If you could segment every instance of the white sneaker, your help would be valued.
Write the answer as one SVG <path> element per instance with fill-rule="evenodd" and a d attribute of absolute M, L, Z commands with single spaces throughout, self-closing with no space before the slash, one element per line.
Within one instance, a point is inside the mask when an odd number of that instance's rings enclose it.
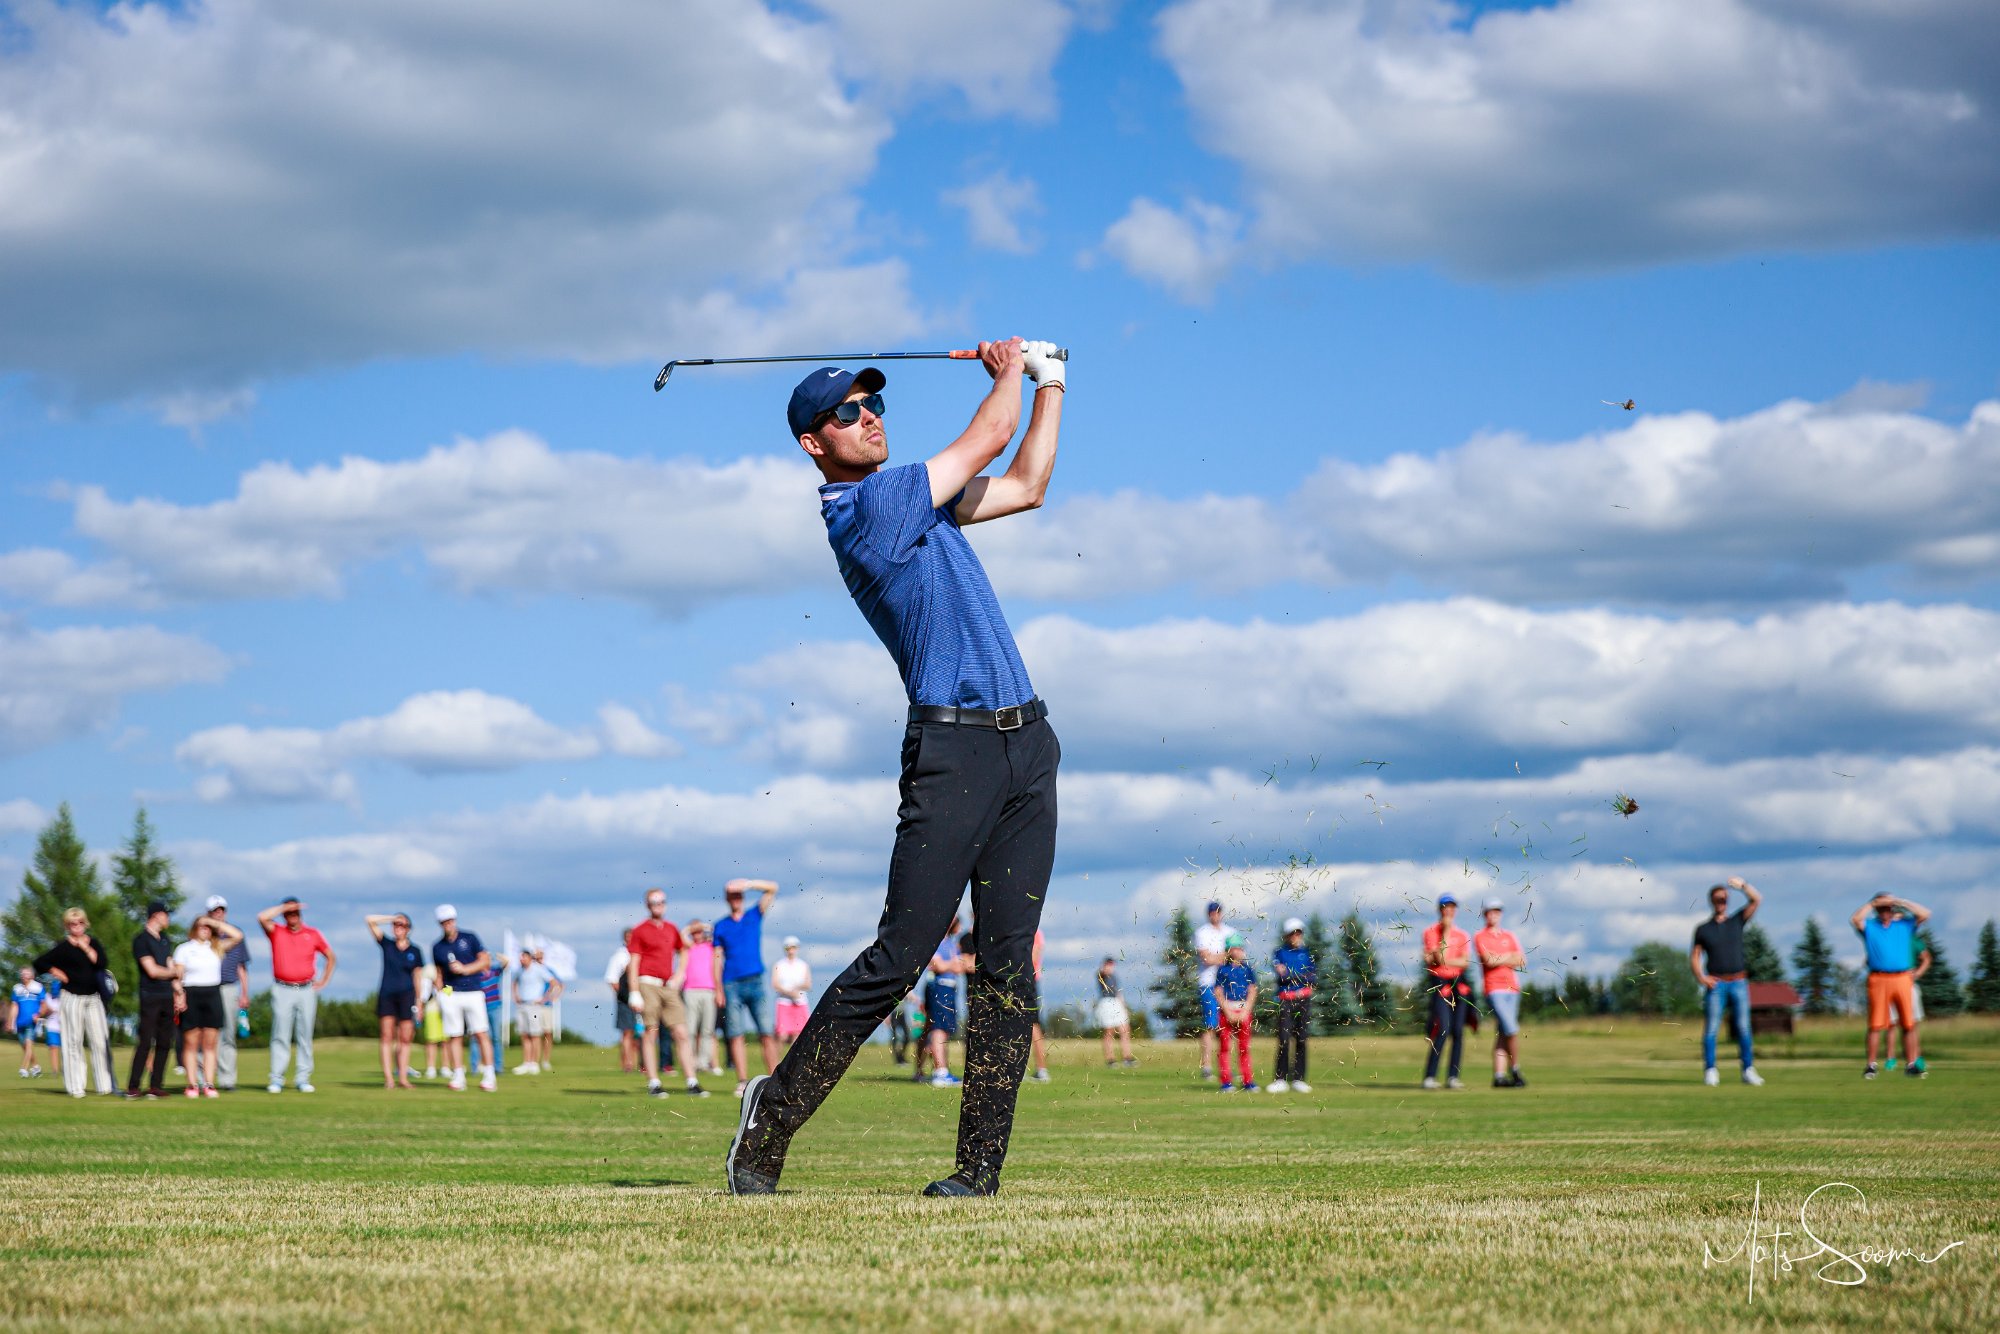
<path fill-rule="evenodd" d="M 1762 1086 L 1765 1082 L 1754 1067 L 1744 1067 L 1741 1076 L 1742 1082 L 1748 1085 L 1757 1086 Z"/>
<path fill-rule="evenodd" d="M 297 1092 L 304 1094 L 311 1094 L 315 1092 L 315 1088 L 310 1082 L 297 1084 Z"/>
<path fill-rule="evenodd" d="M 1719 1085 L 1719 1075 L 1717 1070 L 1713 1067 L 1709 1067 L 1704 1071 L 1703 1081 L 1705 1085 L 1713 1087 Z"/>
<path fill-rule="evenodd" d="M 537 1064 L 532 1062 L 526 1062 L 514 1068 L 513 1073 L 521 1075 L 529 1075 L 539 1073 L 539 1068 Z"/>
<path fill-rule="evenodd" d="M 447 1088 L 451 1091 L 464 1091 L 466 1085 L 464 1080 L 456 1071 L 447 1081 Z"/>
<path fill-rule="evenodd" d="M 434 1067 L 430 1067 L 425 1070 L 423 1078 L 427 1080 L 436 1080 L 439 1076 L 439 1071 Z"/>
<path fill-rule="evenodd" d="M 1291 1091 L 1299 1093 L 1304 1093 L 1308 1094 L 1312 1092 L 1311 1086 L 1302 1080 L 1296 1080 L 1291 1082 Z"/>
<path fill-rule="evenodd" d="M 741 1099 L 745 1094 L 748 1087 L 747 1082 L 739 1082 L 736 1086 L 734 1093 L 735 1098 Z"/>
<path fill-rule="evenodd" d="M 272 1094 L 278 1094 L 282 1093 L 283 1089 L 282 1085 L 278 1083 L 267 1084 L 267 1093 Z"/>
<path fill-rule="evenodd" d="M 1034 1071 L 1033 1078 L 1034 1082 L 1046 1083 L 1051 1081 L 1051 1075 L 1047 1068 L 1041 1068 Z"/>
<path fill-rule="evenodd" d="M 723 1077 L 727 1073 L 724 1068 L 717 1066 L 710 1068 L 708 1072 L 711 1076 L 718 1077 Z"/>
<path fill-rule="evenodd" d="M 1288 1082 L 1284 1080 L 1273 1080 L 1267 1087 L 1267 1091 L 1273 1094 L 1279 1094 L 1289 1092 L 1290 1086 Z"/>
<path fill-rule="evenodd" d="M 1447 1081 L 1447 1089 L 1458 1090 L 1465 1088 L 1462 1079 L 1457 1076 L 1450 1076 Z"/>
<path fill-rule="evenodd" d="M 1427 1090 L 1436 1090 L 1440 1088 L 1438 1080 L 1434 1077 L 1428 1077 L 1423 1080 L 1423 1088 Z"/>
<path fill-rule="evenodd" d="M 480 1081 L 481 1091 L 490 1092 L 497 1092 L 497 1079 L 493 1072 L 489 1070 Z"/>
<path fill-rule="evenodd" d="M 29 1070 L 26 1068 L 19 1068 L 18 1073 L 21 1078 L 26 1078 L 30 1077 Z"/>

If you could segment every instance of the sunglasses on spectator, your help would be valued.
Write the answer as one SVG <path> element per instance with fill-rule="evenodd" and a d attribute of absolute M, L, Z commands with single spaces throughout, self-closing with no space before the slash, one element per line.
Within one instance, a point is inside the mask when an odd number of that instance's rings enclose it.
<path fill-rule="evenodd" d="M 823 424 L 830 419 L 844 426 L 854 424 L 860 420 L 861 410 L 865 407 L 868 412 L 878 417 L 884 416 L 886 408 L 885 400 L 880 393 L 868 395 L 860 399 L 844 401 L 822 415 L 817 424 Z"/>

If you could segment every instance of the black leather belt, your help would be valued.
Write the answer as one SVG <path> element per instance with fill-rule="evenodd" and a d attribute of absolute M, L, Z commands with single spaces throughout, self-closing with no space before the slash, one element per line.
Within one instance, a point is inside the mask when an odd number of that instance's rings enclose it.
<path fill-rule="evenodd" d="M 909 722 L 931 722 L 992 728 L 1002 731 L 1015 730 L 1047 716 L 1047 706 L 1036 697 L 1025 704 L 993 710 L 940 706 L 912 705 L 908 712 Z"/>

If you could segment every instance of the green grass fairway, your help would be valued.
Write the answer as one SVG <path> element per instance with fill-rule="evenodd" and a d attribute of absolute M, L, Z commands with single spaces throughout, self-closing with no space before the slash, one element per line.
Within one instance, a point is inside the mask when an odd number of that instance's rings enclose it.
<path fill-rule="evenodd" d="M 1054 1084 L 1026 1086 L 1004 1196 L 992 1201 L 923 1201 L 915 1190 L 949 1169 L 958 1094 L 911 1085 L 873 1048 L 795 1146 L 780 1198 L 736 1201 L 720 1194 L 720 1162 L 736 1116 L 733 1098 L 647 1100 L 607 1050 L 564 1049 L 556 1075 L 505 1078 L 500 1094 L 380 1091 L 370 1043 L 323 1042 L 315 1096 L 264 1094 L 262 1052 L 247 1053 L 252 1088 L 217 1101 L 67 1100 L 52 1079 L 0 1083 L 0 1178 L 8 1215 L 0 1245 L 0 1322 L 12 1329 L 96 1327 L 489 1329 L 1252 1328 L 1699 1329 L 1744 1326 L 1988 1328 L 2000 1319 L 2000 1025 L 1964 1019 L 1927 1028 L 1931 1078 L 1861 1081 L 1858 1026 L 1830 1023 L 1762 1049 L 1766 1088 L 1700 1086 L 1694 1026 L 1638 1023 L 1529 1029 L 1527 1091 L 1487 1088 L 1486 1039 L 1473 1043 L 1465 1092 L 1417 1089 L 1418 1038 L 1316 1041 L 1313 1095 L 1224 1097 L 1193 1082 L 1191 1044 L 1142 1045 L 1139 1071 L 1103 1071 L 1092 1043 L 1059 1048 Z M 1724 1253 L 1742 1244 L 1759 1182 L 1763 1223 L 1795 1256 L 1814 1248 L 1797 1230 L 1803 1197 L 1830 1181 L 1861 1187 L 1867 1208 L 1822 1194 L 1814 1215 L 1820 1237 L 1844 1251 L 1910 1249 L 1942 1259 L 1870 1264 L 1862 1286 L 1835 1286 L 1810 1275 L 1833 1256 L 1751 1279 L 1743 1261 L 1704 1268 L 1703 1242 Z"/>

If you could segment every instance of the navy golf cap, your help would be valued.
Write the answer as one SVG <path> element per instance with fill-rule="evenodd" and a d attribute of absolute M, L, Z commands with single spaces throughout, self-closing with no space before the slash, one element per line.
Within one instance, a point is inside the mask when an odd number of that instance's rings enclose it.
<path fill-rule="evenodd" d="M 869 393 L 879 392 L 886 384 L 886 376 L 878 368 L 866 367 L 856 373 L 833 367 L 821 367 L 802 379 L 792 392 L 787 411 L 788 425 L 794 438 L 809 433 L 815 419 L 844 400 L 853 387 L 857 386 Z"/>

